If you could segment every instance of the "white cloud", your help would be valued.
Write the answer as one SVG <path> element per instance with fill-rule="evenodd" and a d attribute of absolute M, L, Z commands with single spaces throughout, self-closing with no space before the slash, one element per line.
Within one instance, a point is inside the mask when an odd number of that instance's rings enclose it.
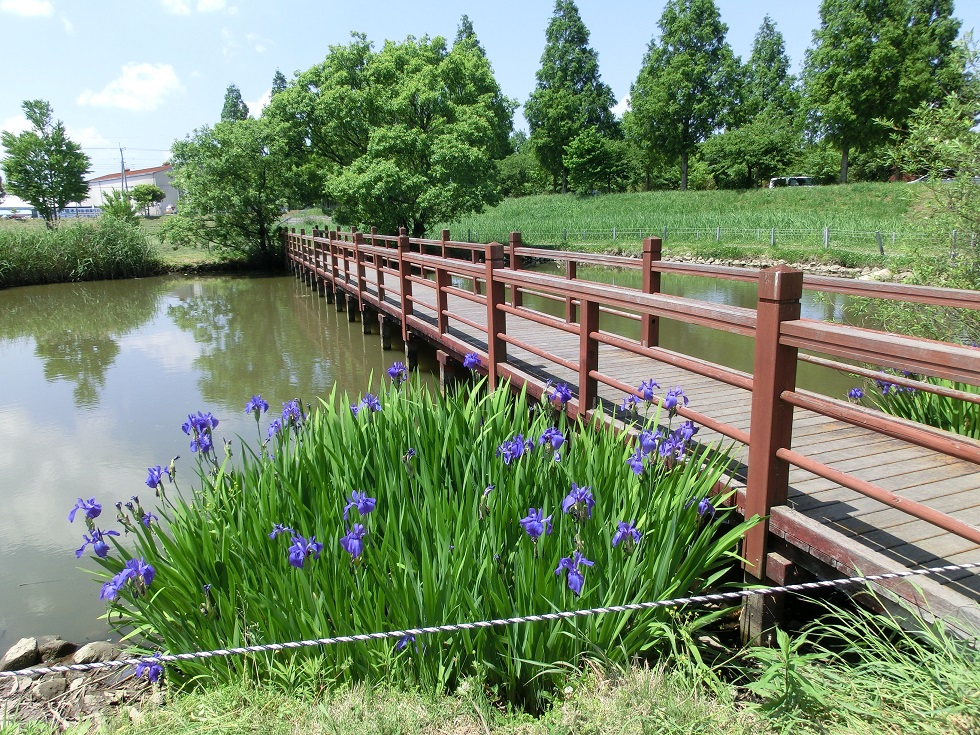
<path fill-rule="evenodd" d="M 240 46 L 229 29 L 223 27 L 220 32 L 221 39 L 222 53 L 223 55 L 228 56 L 232 55 Z"/>
<path fill-rule="evenodd" d="M 184 90 L 172 66 L 168 64 L 131 63 L 124 66 L 120 77 L 110 82 L 99 92 L 84 90 L 77 99 L 78 104 L 100 107 L 111 107 L 133 111 L 150 111 L 159 107 L 167 96 Z"/>
<path fill-rule="evenodd" d="M 51 17 L 54 13 L 54 8 L 49 0 L 0 0 L 0 12 L 4 12 L 25 17 Z"/>
<path fill-rule="evenodd" d="M 618 104 L 611 108 L 612 113 L 618 118 L 622 118 L 625 112 L 630 109 L 630 103 L 631 97 L 628 93 Z"/>
<path fill-rule="evenodd" d="M 5 131 L 17 136 L 22 132 L 29 130 L 31 126 L 26 117 L 21 114 L 6 119 L 0 123 L 0 131 Z"/>
<path fill-rule="evenodd" d="M 66 130 L 69 138 L 73 141 L 78 143 L 84 148 L 98 148 L 110 146 L 110 142 L 98 132 L 96 128 L 91 126 L 83 128 L 75 128 L 68 126 Z"/>
<path fill-rule="evenodd" d="M 250 116 L 258 118 L 261 112 L 269 103 L 271 99 L 272 91 L 270 87 L 255 101 L 246 101 L 249 110 Z"/>
<path fill-rule="evenodd" d="M 246 34 L 246 39 L 256 53 L 263 53 L 267 48 L 267 41 L 257 34 L 253 33 Z"/>
<path fill-rule="evenodd" d="M 66 16 L 62 15 L 59 18 L 64 29 L 66 33 L 70 34 L 74 32 L 74 27 L 70 20 Z"/>
<path fill-rule="evenodd" d="M 198 0 L 196 8 L 198 12 L 204 13 L 209 12 L 213 12 L 223 10 L 226 8 L 226 4 L 225 0 Z"/>
<path fill-rule="evenodd" d="M 162 5 L 167 12 L 177 15 L 188 15 L 192 12 L 189 4 L 183 0 L 161 0 Z"/>

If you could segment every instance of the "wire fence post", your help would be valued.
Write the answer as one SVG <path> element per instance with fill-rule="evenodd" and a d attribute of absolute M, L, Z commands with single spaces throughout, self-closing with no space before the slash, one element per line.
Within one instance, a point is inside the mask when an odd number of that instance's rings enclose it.
<path fill-rule="evenodd" d="M 824 237 L 824 248 L 828 250 L 830 243 L 830 231 L 829 227 L 825 227 L 823 235 Z"/>
<path fill-rule="evenodd" d="M 775 227 L 771 229 L 770 245 L 771 247 L 775 247 L 776 243 L 776 234 Z"/>
<path fill-rule="evenodd" d="M 883 240 L 881 231 L 876 231 L 875 234 L 876 241 L 880 255 L 883 256 L 885 255 L 885 251 L 883 245 Z"/>

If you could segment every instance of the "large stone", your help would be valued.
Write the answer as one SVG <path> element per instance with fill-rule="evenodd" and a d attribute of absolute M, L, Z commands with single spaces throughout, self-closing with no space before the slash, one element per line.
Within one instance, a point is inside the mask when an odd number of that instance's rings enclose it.
<path fill-rule="evenodd" d="M 36 638 L 31 637 L 22 639 L 13 645 L 4 655 L 0 662 L 0 670 L 17 670 L 33 666 L 40 661 L 37 642 Z"/>
<path fill-rule="evenodd" d="M 50 677 L 46 677 L 36 682 L 32 688 L 32 694 L 34 698 L 40 701 L 48 701 L 64 693 L 67 688 L 67 683 L 65 678 L 59 675 L 55 675 Z"/>
<path fill-rule="evenodd" d="M 112 644 L 104 641 L 94 641 L 83 646 L 76 651 L 73 657 L 74 664 L 83 664 L 113 660 L 119 656 L 121 650 Z"/>
<path fill-rule="evenodd" d="M 72 653 L 78 648 L 75 644 L 69 641 L 64 640 L 59 636 L 49 636 L 40 636 L 37 641 L 39 655 L 43 661 L 48 662 L 54 661 Z"/>

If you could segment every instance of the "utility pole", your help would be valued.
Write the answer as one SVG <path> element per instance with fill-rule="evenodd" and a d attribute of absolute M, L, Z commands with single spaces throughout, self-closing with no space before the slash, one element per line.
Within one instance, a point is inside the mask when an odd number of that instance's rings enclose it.
<path fill-rule="evenodd" d="M 124 149 L 120 143 L 119 147 L 121 162 L 121 186 L 123 192 L 128 192 L 128 188 L 126 174 L 125 163 L 123 153 Z"/>

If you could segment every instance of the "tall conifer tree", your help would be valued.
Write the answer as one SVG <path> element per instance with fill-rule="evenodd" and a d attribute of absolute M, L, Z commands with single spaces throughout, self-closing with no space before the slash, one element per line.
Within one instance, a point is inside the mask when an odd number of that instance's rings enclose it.
<path fill-rule="evenodd" d="M 564 164 L 565 149 L 579 134 L 592 127 L 603 136 L 615 136 L 618 127 L 611 109 L 616 103 L 611 88 L 600 80 L 597 54 L 589 45 L 589 33 L 573 0 L 556 0 L 554 13 L 546 31 L 546 45 L 536 77 L 537 83 L 524 108 L 531 132 L 531 141 L 541 166 L 552 176 L 554 189 L 560 181 L 562 194 L 568 191 L 568 167 Z"/>
<path fill-rule="evenodd" d="M 221 116 L 221 122 L 227 122 L 237 120 L 244 120 L 248 118 L 249 114 L 249 110 L 243 99 L 239 87 L 234 84 L 230 84 L 226 90 Z"/>
<path fill-rule="evenodd" d="M 727 27 L 722 21 L 713 0 L 668 0 L 659 23 L 660 39 L 651 41 L 640 72 L 631 90 L 631 110 L 625 118 L 628 130 L 641 147 L 680 160 L 682 190 L 687 189 L 688 157 L 718 126 L 726 110 L 726 101 L 735 96 L 738 65 L 726 41 Z"/>

